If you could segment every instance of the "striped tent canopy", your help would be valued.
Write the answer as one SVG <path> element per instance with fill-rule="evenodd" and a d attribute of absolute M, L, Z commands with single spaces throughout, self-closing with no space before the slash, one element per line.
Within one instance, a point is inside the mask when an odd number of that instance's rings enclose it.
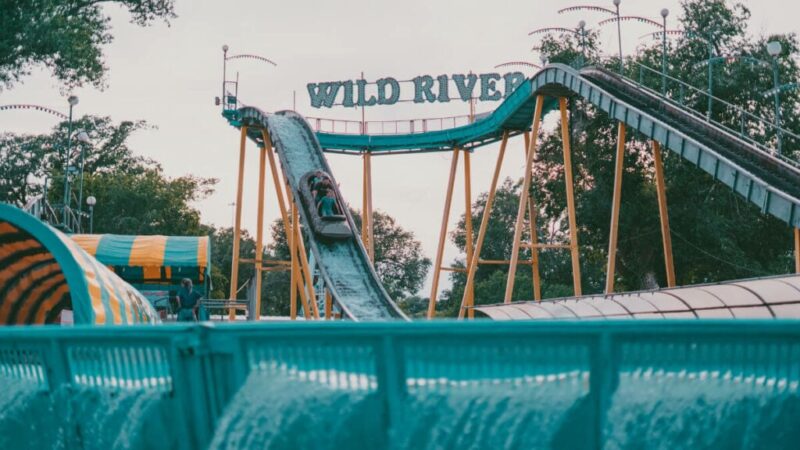
<path fill-rule="evenodd" d="M 110 325 L 159 322 L 157 314 L 148 301 L 135 289 L 83 250 L 72 240 L 57 230 L 15 207 L 0 203 L 0 324 L 46 324 L 61 323 L 62 314 L 71 310 L 73 323 Z"/>
<path fill-rule="evenodd" d="M 210 255 L 209 237 L 205 236 L 194 237 L 153 235 L 149 236 L 116 235 L 105 234 L 103 235 L 71 235 L 72 240 L 101 263 L 107 266 L 123 279 L 131 283 L 144 284 L 173 284 L 184 278 L 192 279 L 195 284 L 204 284 L 208 278 Z"/>

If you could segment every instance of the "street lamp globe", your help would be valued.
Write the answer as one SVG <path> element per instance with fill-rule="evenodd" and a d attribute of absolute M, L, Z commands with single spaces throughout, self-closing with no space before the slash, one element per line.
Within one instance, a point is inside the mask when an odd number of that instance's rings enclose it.
<path fill-rule="evenodd" d="M 90 144 L 91 143 L 89 135 L 83 130 L 82 130 L 77 133 L 76 138 L 79 142 L 86 144 Z"/>
<path fill-rule="evenodd" d="M 68 97 L 68 101 L 69 105 L 74 106 L 78 104 L 79 102 L 78 96 L 72 95 Z"/>
<path fill-rule="evenodd" d="M 666 18 L 669 14 L 669 10 L 667 8 L 663 8 L 660 13 L 663 18 Z"/>
<path fill-rule="evenodd" d="M 771 41 L 766 44 L 767 51 L 769 55 L 773 57 L 777 57 L 782 51 L 782 46 L 780 42 L 776 41 Z"/>
<path fill-rule="evenodd" d="M 93 207 L 96 205 L 96 199 L 94 196 L 90 196 L 86 198 L 86 202 L 88 206 Z"/>
<path fill-rule="evenodd" d="M 613 4 L 616 6 L 619 6 L 621 2 L 621 0 L 613 0 Z"/>
<path fill-rule="evenodd" d="M 226 44 L 222 46 L 223 53 L 224 51 L 225 53 L 229 50 L 229 46 Z"/>
<path fill-rule="evenodd" d="M 583 20 L 582 20 L 578 23 L 580 29 L 584 29 L 586 25 L 586 22 Z"/>

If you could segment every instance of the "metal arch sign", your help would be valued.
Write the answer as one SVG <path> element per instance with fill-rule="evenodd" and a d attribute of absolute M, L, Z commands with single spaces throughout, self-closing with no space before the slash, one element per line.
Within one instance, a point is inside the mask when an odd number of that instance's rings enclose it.
<path fill-rule="evenodd" d="M 478 89 L 478 99 L 482 101 L 498 101 L 508 96 L 525 81 L 526 77 L 522 72 L 510 72 L 502 75 L 498 73 L 440 75 L 435 77 L 428 75 L 421 75 L 409 80 L 400 81 L 391 77 L 382 78 L 372 83 L 364 79 L 329 82 L 309 83 L 307 87 L 312 107 L 317 108 L 339 106 L 349 107 L 360 106 L 391 105 L 401 102 L 428 103 L 445 103 L 453 100 L 452 95 L 464 102 L 474 98 Z M 401 99 L 402 93 L 401 84 L 411 84 L 413 92 L 413 97 Z"/>

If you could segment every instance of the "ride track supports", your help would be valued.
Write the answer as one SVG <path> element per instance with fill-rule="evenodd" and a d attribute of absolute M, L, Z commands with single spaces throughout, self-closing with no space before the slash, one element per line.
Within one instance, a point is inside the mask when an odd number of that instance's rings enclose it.
<path fill-rule="evenodd" d="M 535 199 L 529 195 L 528 202 L 529 232 L 531 241 L 530 245 L 531 255 L 532 283 L 534 301 L 541 302 L 541 282 L 539 260 L 539 249 L 542 248 L 538 242 L 537 221 L 537 212 Z M 524 134 L 525 153 L 526 157 L 530 143 L 530 133 L 526 131 Z"/>
<path fill-rule="evenodd" d="M 474 306 L 474 288 L 475 276 L 482 248 L 485 238 L 496 193 L 497 186 L 507 144 L 509 136 L 509 131 L 504 131 L 487 199 L 483 211 L 477 239 L 475 247 L 467 261 L 467 279 L 464 292 L 460 306 L 458 318 L 463 319 L 467 308 Z M 469 309 L 469 318 L 473 318 L 473 310 Z"/>
<path fill-rule="evenodd" d="M 332 298 L 329 290 L 325 289 L 325 308 L 324 312 L 325 316 L 325 320 L 332 320 Z"/>
<path fill-rule="evenodd" d="M 570 136 L 568 123 L 567 104 L 567 99 L 560 96 L 559 101 L 561 120 L 562 139 L 565 179 L 570 239 L 569 243 L 571 255 L 574 292 L 574 296 L 582 296 L 581 282 L 580 261 L 574 195 L 574 184 L 571 159 Z"/>
<path fill-rule="evenodd" d="M 519 206 L 515 226 L 511 257 L 504 299 L 504 303 L 510 303 L 512 298 L 516 271 L 518 264 L 524 218 L 526 209 L 529 205 L 528 201 L 532 175 L 532 165 L 534 159 L 544 100 L 543 94 L 536 97 L 535 111 L 532 121 L 532 133 L 526 156 L 526 160 L 524 172 L 523 184 L 521 188 Z"/>
<path fill-rule="evenodd" d="M 243 125 L 241 128 L 239 161 L 238 172 L 237 197 L 235 209 L 234 231 L 232 247 L 232 261 L 229 300 L 234 301 L 236 299 L 238 288 L 238 277 L 240 241 L 241 235 L 241 218 L 243 190 L 244 172 L 247 135 L 247 127 Z M 229 313 L 229 320 L 235 320 L 235 308 L 230 308 Z"/>
<path fill-rule="evenodd" d="M 624 122 L 619 122 L 618 127 L 617 146 L 615 164 L 615 174 L 613 190 L 611 218 L 610 227 L 608 257 L 606 279 L 605 293 L 610 294 L 614 292 L 615 268 L 619 222 L 619 218 L 623 170 L 626 133 L 626 126 Z"/>
<path fill-rule="evenodd" d="M 800 228 L 793 228 L 794 240 L 794 245 L 795 267 L 795 272 L 800 274 Z"/>
<path fill-rule="evenodd" d="M 361 236 L 371 262 L 374 264 L 373 220 L 372 213 L 372 189 L 371 166 L 371 153 L 365 152 L 362 157 L 363 161 L 363 174 L 362 189 L 363 193 L 362 204 L 362 225 Z"/>
<path fill-rule="evenodd" d="M 256 321 L 260 320 L 262 295 L 263 263 L 263 232 L 264 214 L 265 192 L 266 154 L 266 149 L 262 148 L 259 152 L 259 171 L 258 194 L 257 217 L 256 244 L 255 267 L 255 312 L 254 316 Z"/>
<path fill-rule="evenodd" d="M 655 178 L 657 193 L 660 223 L 661 229 L 667 284 L 670 288 L 676 286 L 669 220 L 667 204 L 665 183 L 661 147 L 658 141 L 653 140 L 652 143 L 654 160 Z"/>
<path fill-rule="evenodd" d="M 445 202 L 439 240 L 433 274 L 432 285 L 427 314 L 427 319 L 432 319 L 435 313 L 436 297 L 437 299 L 439 280 L 442 269 L 442 262 L 445 242 L 447 237 L 447 226 L 449 218 L 455 177 L 458 165 L 459 152 L 459 148 L 453 148 L 452 157 L 449 177 Z"/>
<path fill-rule="evenodd" d="M 465 239 L 466 261 L 472 261 L 473 255 L 473 232 L 471 196 L 471 175 L 470 154 L 469 150 L 463 150 L 464 174 L 465 212 Z M 474 305 L 474 283 L 465 287 L 465 294 L 468 298 L 467 301 L 470 307 Z M 474 311 L 470 308 L 467 313 L 470 319 L 474 318 Z"/>
<path fill-rule="evenodd" d="M 262 129 L 262 135 L 274 185 L 286 237 L 290 247 L 291 259 L 291 295 L 290 312 L 292 319 L 296 319 L 296 297 L 298 290 L 304 306 L 304 313 L 308 319 L 310 313 L 306 296 L 307 291 L 303 283 L 303 277 L 300 272 L 301 267 L 308 273 L 308 262 L 305 256 L 305 250 L 299 230 L 295 234 L 295 227 L 299 227 L 297 216 L 296 206 L 292 198 L 290 186 L 286 185 L 288 200 L 284 195 L 279 171 L 269 133 L 266 129 Z M 320 317 L 314 301 L 315 308 L 311 311 L 316 311 L 316 318 Z M 313 286 L 308 286 L 313 298 Z M 287 202 L 292 208 L 290 221 L 290 214 Z M 298 253 L 303 257 L 298 259 Z"/>

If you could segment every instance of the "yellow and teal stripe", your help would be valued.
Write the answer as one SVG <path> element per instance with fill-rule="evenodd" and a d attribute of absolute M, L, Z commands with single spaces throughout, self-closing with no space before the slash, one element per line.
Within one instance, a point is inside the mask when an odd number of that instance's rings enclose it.
<path fill-rule="evenodd" d="M 92 256 L 98 249 L 100 242 L 92 243 L 92 238 L 85 238 L 82 245 L 26 213 L 12 206 L 0 204 L 0 324 L 39 324 L 58 323 L 59 315 L 63 310 L 72 310 L 74 323 L 112 325 L 159 322 L 156 311 L 140 293 Z"/>

